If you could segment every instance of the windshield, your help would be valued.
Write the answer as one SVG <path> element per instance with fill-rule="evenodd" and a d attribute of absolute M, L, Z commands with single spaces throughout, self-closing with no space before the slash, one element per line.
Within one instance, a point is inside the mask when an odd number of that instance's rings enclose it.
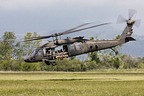
<path fill-rule="evenodd" d="M 32 57 L 36 54 L 36 49 L 35 49 L 28 55 Z"/>
<path fill-rule="evenodd" d="M 29 55 L 31 57 L 35 56 L 40 49 L 41 48 L 37 48 L 33 50 Z"/>

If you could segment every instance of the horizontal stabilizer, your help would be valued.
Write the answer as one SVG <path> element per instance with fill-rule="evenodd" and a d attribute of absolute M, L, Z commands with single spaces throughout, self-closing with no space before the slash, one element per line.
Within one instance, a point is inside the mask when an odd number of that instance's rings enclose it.
<path fill-rule="evenodd" d="M 137 40 L 132 37 L 126 37 L 125 40 L 126 41 L 124 42 L 135 41 Z"/>

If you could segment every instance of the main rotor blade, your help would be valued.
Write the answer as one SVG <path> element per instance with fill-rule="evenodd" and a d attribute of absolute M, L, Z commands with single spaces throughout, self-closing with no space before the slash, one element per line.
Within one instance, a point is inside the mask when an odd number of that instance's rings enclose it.
<path fill-rule="evenodd" d="M 98 27 L 104 25 L 111 24 L 109 23 L 103 23 L 101 24 L 92 26 L 83 28 L 82 29 L 72 30 L 74 31 L 64 32 L 60 34 L 62 35 L 68 34 L 72 33 L 84 30 L 89 29 L 96 27 Z"/>
<path fill-rule="evenodd" d="M 52 37 L 51 35 L 47 36 L 43 36 L 35 37 L 31 39 L 28 39 L 24 40 L 24 42 L 36 40 L 44 39 Z"/>
<path fill-rule="evenodd" d="M 42 36 L 36 37 L 32 37 L 32 39 L 28 39 L 23 42 L 31 41 L 35 40 L 44 39 L 57 36 L 61 35 L 61 33 L 54 33 L 56 34 L 52 34 L 48 36 Z M 72 28 L 68 30 L 63 32 L 67 32 L 72 31 L 83 26 L 90 24 L 91 23 L 86 23 L 82 24 L 73 28 Z"/>
<path fill-rule="evenodd" d="M 68 30 L 61 33 L 57 33 L 49 35 L 50 36 L 45 36 L 33 37 L 32 39 L 28 39 L 24 41 L 24 42 L 36 40 L 44 39 L 52 37 L 54 37 L 58 36 L 72 33 L 84 30 L 96 27 L 109 24 L 111 23 L 104 23 L 97 25 L 92 26 L 79 29 L 76 28 L 78 28 L 89 24 L 91 23 L 86 23 L 84 24 L 83 24 Z M 76 29 L 78 30 L 75 30 Z"/>
<path fill-rule="evenodd" d="M 70 29 L 65 31 L 64 32 L 67 32 L 72 31 L 81 27 L 87 25 L 91 23 L 85 23 L 83 24 L 82 24 L 73 28 Z M 62 32 L 62 33 L 63 33 L 63 32 Z"/>

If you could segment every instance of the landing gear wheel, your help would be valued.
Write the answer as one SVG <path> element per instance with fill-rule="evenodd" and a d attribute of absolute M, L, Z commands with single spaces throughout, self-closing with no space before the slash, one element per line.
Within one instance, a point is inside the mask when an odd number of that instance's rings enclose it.
<path fill-rule="evenodd" d="M 55 63 L 57 62 L 53 61 L 50 63 L 54 66 L 57 64 Z"/>
<path fill-rule="evenodd" d="M 48 61 L 43 61 L 48 65 L 52 64 Z"/>

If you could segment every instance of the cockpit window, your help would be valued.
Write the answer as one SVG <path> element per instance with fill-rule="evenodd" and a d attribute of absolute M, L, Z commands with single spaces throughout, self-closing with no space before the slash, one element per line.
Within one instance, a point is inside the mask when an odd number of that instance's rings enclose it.
<path fill-rule="evenodd" d="M 43 51 L 41 50 L 40 49 L 37 53 L 37 55 L 42 55 Z"/>
<path fill-rule="evenodd" d="M 38 48 L 35 49 L 28 55 L 32 57 L 35 56 L 40 49 Z"/>
<path fill-rule="evenodd" d="M 28 55 L 32 57 L 36 54 L 36 49 L 35 49 Z"/>
<path fill-rule="evenodd" d="M 43 55 L 43 50 L 41 48 L 37 48 L 35 49 L 29 54 L 29 58 L 34 58 L 36 60 L 42 59 L 41 58 L 44 54 Z"/>

